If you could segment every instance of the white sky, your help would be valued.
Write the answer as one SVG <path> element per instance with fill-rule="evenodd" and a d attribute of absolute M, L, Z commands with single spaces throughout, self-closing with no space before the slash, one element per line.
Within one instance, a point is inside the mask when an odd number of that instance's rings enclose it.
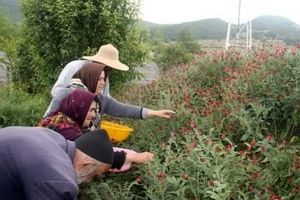
<path fill-rule="evenodd" d="M 162 24 L 173 24 L 209 18 L 219 18 L 228 22 L 230 19 L 232 23 L 237 23 L 238 9 L 238 4 L 239 0 L 141 0 L 141 18 L 146 21 Z M 241 0 L 241 22 L 263 15 L 275 15 L 288 18 L 300 25 L 300 0 Z"/>

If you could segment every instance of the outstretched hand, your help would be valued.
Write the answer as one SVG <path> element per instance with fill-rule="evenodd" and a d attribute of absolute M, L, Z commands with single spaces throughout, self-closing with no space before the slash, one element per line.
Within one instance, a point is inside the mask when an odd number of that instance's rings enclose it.
<path fill-rule="evenodd" d="M 168 119 L 175 115 L 175 112 L 171 110 L 149 110 L 148 113 L 148 117 L 152 117 L 154 116 L 163 118 L 167 118 Z"/>
<path fill-rule="evenodd" d="M 153 154 L 149 152 L 143 152 L 141 153 L 128 153 L 126 157 L 126 160 L 129 161 L 137 163 L 146 163 L 153 160 L 154 154 Z"/>
<path fill-rule="evenodd" d="M 135 162 L 140 163 L 146 163 L 153 160 L 154 154 L 153 154 L 149 152 L 144 152 L 140 153 L 137 153 L 136 159 L 137 158 Z"/>

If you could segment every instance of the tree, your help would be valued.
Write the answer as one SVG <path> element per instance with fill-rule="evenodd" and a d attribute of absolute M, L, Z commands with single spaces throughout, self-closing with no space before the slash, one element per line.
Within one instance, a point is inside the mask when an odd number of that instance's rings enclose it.
<path fill-rule="evenodd" d="M 196 53 L 200 51 L 200 45 L 194 40 L 190 31 L 188 30 L 183 30 L 178 34 L 177 39 L 177 41 L 166 44 L 159 45 L 155 53 L 155 58 L 154 56 L 155 62 L 163 69 L 161 70 L 166 70 L 170 68 L 172 66 L 178 65 L 187 64 L 192 62 L 194 58 Z"/>
<path fill-rule="evenodd" d="M 30 0 L 22 6 L 25 17 L 25 25 L 23 31 L 23 37 L 18 49 L 18 58 L 16 67 L 14 71 L 14 80 L 26 83 L 28 92 L 38 92 L 53 84 L 64 65 L 70 61 L 81 57 L 85 55 L 95 54 L 100 46 L 107 43 L 111 43 L 119 49 L 120 56 L 120 60 L 130 66 L 130 71 L 125 73 L 118 72 L 114 72 L 111 77 L 112 87 L 136 77 L 138 73 L 133 69 L 143 62 L 145 53 L 142 43 L 143 38 L 136 26 L 139 4 L 135 3 L 130 0 L 89 0 L 85 1 L 79 0 L 71 0 L 67 1 L 61 0 L 44 1 L 34 0 Z"/>
<path fill-rule="evenodd" d="M 177 39 L 179 44 L 182 48 L 186 49 L 186 51 L 192 54 L 198 53 L 200 50 L 200 46 L 197 42 L 192 33 L 191 30 L 187 29 L 184 29 L 178 34 Z"/>
<path fill-rule="evenodd" d="M 2 68 L 6 73 L 6 78 L 8 82 L 10 81 L 10 77 L 11 71 L 15 63 L 16 57 L 16 47 L 18 39 L 18 25 L 14 23 L 13 23 L 11 19 L 9 19 L 7 12 L 4 10 L 0 9 L 0 68 Z"/>

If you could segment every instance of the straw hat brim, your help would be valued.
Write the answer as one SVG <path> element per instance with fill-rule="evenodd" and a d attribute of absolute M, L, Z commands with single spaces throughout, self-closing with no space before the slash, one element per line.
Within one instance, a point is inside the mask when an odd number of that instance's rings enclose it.
<path fill-rule="evenodd" d="M 126 65 L 118 61 L 109 59 L 99 56 L 83 56 L 82 58 L 84 59 L 93 61 L 102 63 L 112 68 L 123 71 L 128 71 L 129 69 L 130 68 Z"/>

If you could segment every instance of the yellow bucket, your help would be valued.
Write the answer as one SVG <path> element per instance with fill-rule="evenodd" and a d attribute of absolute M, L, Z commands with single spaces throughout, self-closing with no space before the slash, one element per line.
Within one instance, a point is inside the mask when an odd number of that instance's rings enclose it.
<path fill-rule="evenodd" d="M 133 130 L 133 129 L 126 126 L 115 123 L 110 122 L 106 121 L 101 121 L 100 127 L 106 130 L 112 142 L 120 142 L 126 140 L 130 134 Z"/>

